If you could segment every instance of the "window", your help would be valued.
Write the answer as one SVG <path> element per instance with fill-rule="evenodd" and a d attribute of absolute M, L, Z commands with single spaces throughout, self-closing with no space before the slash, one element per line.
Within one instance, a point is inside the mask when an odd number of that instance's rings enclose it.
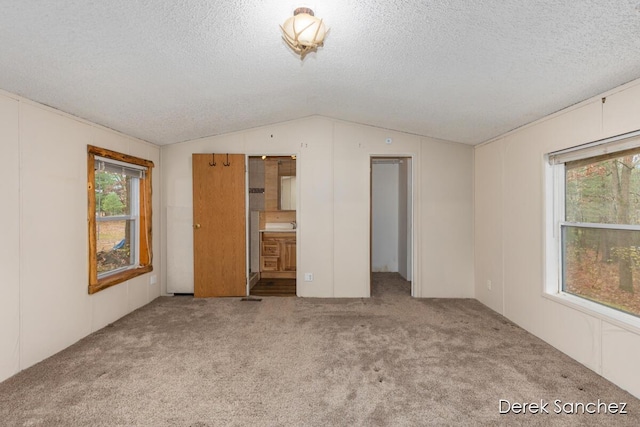
<path fill-rule="evenodd" d="M 593 143 L 574 149 L 553 153 L 549 156 L 551 177 L 554 195 L 553 208 L 547 219 L 553 226 L 548 239 L 552 244 L 549 248 L 559 265 L 551 270 L 556 277 L 557 286 L 549 286 L 548 292 L 580 298 L 590 308 L 604 314 L 619 318 L 620 311 L 640 318 L 640 131 L 630 134 Z"/>
<path fill-rule="evenodd" d="M 88 209 L 89 231 L 89 294 L 94 293 L 142 274 L 152 271 L 151 196 L 151 173 L 154 162 L 88 145 Z"/>

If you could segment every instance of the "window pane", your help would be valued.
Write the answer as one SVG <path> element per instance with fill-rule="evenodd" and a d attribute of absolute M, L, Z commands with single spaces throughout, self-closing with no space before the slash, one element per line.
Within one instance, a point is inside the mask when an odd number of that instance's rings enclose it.
<path fill-rule="evenodd" d="M 122 173 L 109 172 L 96 170 L 95 175 L 96 216 L 103 217 L 131 214 L 131 203 L 130 201 L 132 177 Z"/>
<path fill-rule="evenodd" d="M 640 316 L 640 231 L 590 228 L 567 226 L 562 226 L 564 276 L 563 281 L 563 291 L 591 300 L 616 309 Z"/>
<path fill-rule="evenodd" d="M 567 163 L 566 176 L 566 191 L 565 195 L 566 205 L 566 221 L 573 222 L 603 223 L 610 224 L 640 224 L 640 175 L 639 171 L 640 159 L 640 154 L 628 154 L 626 155 L 585 164 L 585 161 L 576 162 L 576 166 Z"/>
<path fill-rule="evenodd" d="M 123 220 L 119 221 L 97 221 L 96 225 L 97 231 L 97 271 L 99 274 L 125 267 L 131 266 L 134 262 L 133 252 L 131 249 L 131 238 L 134 233 L 134 220 Z"/>

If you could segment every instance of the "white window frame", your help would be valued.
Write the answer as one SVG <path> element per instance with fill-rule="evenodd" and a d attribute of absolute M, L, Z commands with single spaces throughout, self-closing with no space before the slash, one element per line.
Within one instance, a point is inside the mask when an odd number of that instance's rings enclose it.
<path fill-rule="evenodd" d="M 140 179 L 132 176 L 130 179 L 130 187 L 128 191 L 128 199 L 130 215 L 118 215 L 103 217 L 96 215 L 95 219 L 97 223 L 104 223 L 116 221 L 131 221 L 130 226 L 131 228 L 130 233 L 131 239 L 130 246 L 130 261 L 129 265 L 115 269 L 98 273 L 96 278 L 101 279 L 120 272 L 136 268 L 139 264 L 140 260 L 139 256 L 140 252 L 140 193 L 139 189 L 140 185 Z M 106 159 L 101 159 L 97 161 L 102 161 L 106 163 L 117 164 L 117 162 Z M 129 164 L 128 167 L 135 167 Z"/>
<path fill-rule="evenodd" d="M 547 154 L 544 159 L 545 177 L 545 277 L 543 296 L 554 301 L 636 333 L 640 334 L 640 317 L 617 310 L 587 299 L 566 292 L 562 290 L 563 270 L 562 239 L 562 226 L 569 226 L 631 230 L 640 230 L 640 226 L 628 225 L 590 223 L 586 224 L 569 222 L 565 221 L 565 162 L 572 160 L 586 159 L 611 152 L 622 151 L 632 148 L 640 148 L 640 131 L 637 131 L 597 141 L 580 146 Z"/>

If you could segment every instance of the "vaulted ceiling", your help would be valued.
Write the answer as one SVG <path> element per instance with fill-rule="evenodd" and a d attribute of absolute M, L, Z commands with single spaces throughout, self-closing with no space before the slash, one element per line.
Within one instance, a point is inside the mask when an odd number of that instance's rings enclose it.
<path fill-rule="evenodd" d="M 640 0 L 521 1 L 517 0 L 331 0 L 301 3 L 289 0 L 136 0 L 89 1 L 85 0 L 5 0 L 0 3 L 0 88 L 139 138 L 161 145 L 254 127 L 316 114 L 371 125 L 470 144 L 479 143 L 590 97 L 640 77 Z M 299 6 L 309 6 L 331 28 L 324 47 L 301 60 L 282 41 L 279 26 Z"/>

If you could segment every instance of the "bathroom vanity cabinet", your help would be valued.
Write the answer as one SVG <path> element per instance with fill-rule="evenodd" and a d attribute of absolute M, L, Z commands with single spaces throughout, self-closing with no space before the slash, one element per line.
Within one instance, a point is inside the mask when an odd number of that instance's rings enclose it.
<path fill-rule="evenodd" d="M 285 232 L 261 231 L 260 254 L 260 263 L 261 277 L 266 278 L 296 278 L 296 232 Z"/>

